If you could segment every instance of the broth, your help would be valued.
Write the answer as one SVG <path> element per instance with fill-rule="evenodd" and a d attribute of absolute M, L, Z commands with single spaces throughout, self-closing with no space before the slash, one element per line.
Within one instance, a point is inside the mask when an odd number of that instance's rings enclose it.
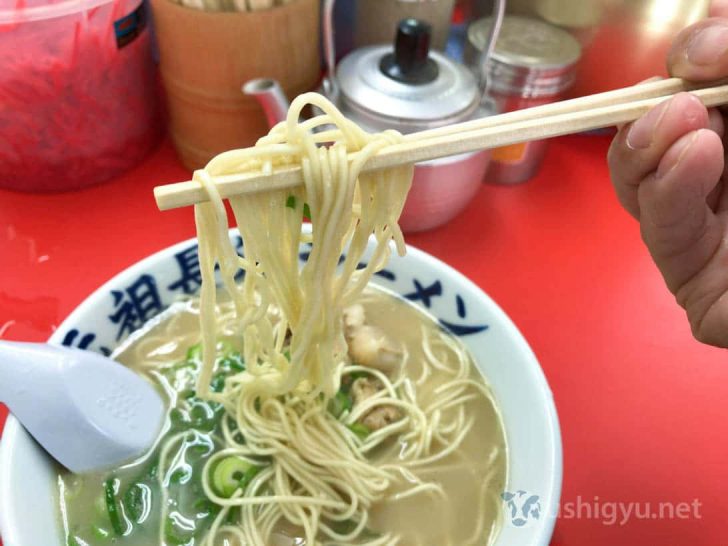
<path fill-rule="evenodd" d="M 66 541 L 69 546 L 99 546 L 106 544 L 133 546 L 199 546 L 219 509 L 205 497 L 197 478 L 206 460 L 219 448 L 219 409 L 214 403 L 197 400 L 194 391 L 195 368 L 187 363 L 195 360 L 199 335 L 198 314 L 195 301 L 175 305 L 125 342 L 113 355 L 118 361 L 152 378 L 170 398 L 170 411 L 161 439 L 179 438 L 167 454 L 160 453 L 162 441 L 146 456 L 113 472 L 80 476 L 64 473 L 59 474 L 60 501 Z M 507 451 L 501 419 L 493 398 L 479 395 L 464 402 L 467 414 L 474 417 L 474 425 L 459 448 L 441 460 L 411 468 L 387 491 L 387 498 L 372 507 L 367 528 L 373 533 L 387 531 L 401 536 L 400 544 L 408 546 L 484 545 L 492 542 L 498 532 L 502 515 L 500 495 L 504 489 L 507 472 Z M 428 316 L 409 303 L 379 289 L 368 289 L 361 300 L 370 323 L 383 329 L 405 346 L 409 354 L 405 375 L 413 381 L 422 376 L 424 365 L 423 334 L 439 330 L 439 326 Z M 226 343 L 220 344 L 216 378 L 221 381 L 239 370 L 240 361 L 235 352 L 241 349 L 232 338 L 225 338 Z M 446 376 L 436 369 L 416 390 L 423 407 L 437 399 L 436 389 Z M 273 546 L 304 545 L 294 526 L 279 524 Z M 447 497 L 429 492 L 398 499 L 416 479 L 441 485 Z M 391 442 L 370 455 L 381 463 L 396 463 L 404 445 L 400 442 Z M 160 454 L 169 484 L 163 495 L 158 483 Z M 213 546 L 239 546 L 239 542 L 232 536 Z M 160 506 L 164 503 L 168 509 L 165 525 L 161 525 Z M 471 361 L 471 378 L 484 383 Z M 114 522 L 109 512 L 110 497 L 119 520 Z M 227 514 L 234 522 L 235 510 Z"/>

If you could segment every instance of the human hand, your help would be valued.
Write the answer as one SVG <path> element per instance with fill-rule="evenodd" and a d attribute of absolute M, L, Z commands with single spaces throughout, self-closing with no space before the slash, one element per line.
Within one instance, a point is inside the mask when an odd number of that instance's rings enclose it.
<path fill-rule="evenodd" d="M 687 93 L 681 93 L 659 105 L 639 120 L 620 129 L 609 150 L 608 160 L 613 183 L 621 203 L 640 223 L 642 237 L 668 286 L 687 313 L 694 336 L 702 342 L 728 348 L 728 188 L 725 155 L 725 115 L 728 111 L 707 110 L 697 98 Z M 710 17 L 684 30 L 676 37 L 668 57 L 668 68 L 671 75 L 695 81 L 713 80 L 728 77 L 728 0 L 713 0 Z"/>

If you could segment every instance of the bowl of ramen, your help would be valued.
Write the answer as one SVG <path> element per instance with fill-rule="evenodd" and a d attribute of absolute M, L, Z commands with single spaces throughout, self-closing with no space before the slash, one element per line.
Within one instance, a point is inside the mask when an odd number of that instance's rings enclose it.
<path fill-rule="evenodd" d="M 140 373 L 159 389 L 168 406 L 165 425 L 151 449 L 121 467 L 77 476 L 55 464 L 11 415 L 0 445 L 0 531 L 6 546 L 137 546 L 464 545 L 549 544 L 556 516 L 562 477 L 560 430 L 551 392 L 532 350 L 506 314 L 470 280 L 430 255 L 405 246 L 396 224 L 411 177 L 411 168 L 365 176 L 342 159 L 346 150 L 317 148 L 304 141 L 304 186 L 230 198 L 239 229 L 229 232 L 223 206 L 211 178 L 252 161 L 269 161 L 271 150 L 295 150 L 298 127 L 281 125 L 271 133 L 270 149 L 224 153 L 195 175 L 208 193 L 209 202 L 195 206 L 198 237 L 157 253 L 122 272 L 92 294 L 58 328 L 49 342 L 102 352 Z M 382 143 L 328 111 L 324 123 L 335 121 L 363 156 Z M 294 110 L 312 102 L 325 109 L 329 106 L 307 96 L 293 103 Z M 323 138 L 334 141 L 342 135 L 331 129 Z"/>

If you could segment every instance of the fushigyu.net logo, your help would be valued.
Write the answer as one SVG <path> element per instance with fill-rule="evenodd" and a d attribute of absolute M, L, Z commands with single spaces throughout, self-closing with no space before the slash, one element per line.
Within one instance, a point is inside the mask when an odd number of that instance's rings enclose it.
<path fill-rule="evenodd" d="M 525 526 L 532 521 L 538 520 L 541 514 L 541 507 L 539 495 L 534 495 L 522 490 L 512 492 L 505 491 L 500 495 L 506 505 L 505 518 L 512 526 L 521 527 Z"/>

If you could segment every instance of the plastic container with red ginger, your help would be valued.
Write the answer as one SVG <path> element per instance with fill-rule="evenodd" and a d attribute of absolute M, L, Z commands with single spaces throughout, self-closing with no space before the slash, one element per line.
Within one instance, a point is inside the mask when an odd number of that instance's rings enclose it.
<path fill-rule="evenodd" d="M 0 0 L 0 187 L 27 192 L 66 191 L 100 183 L 138 164 L 160 139 L 161 131 L 154 65 L 151 55 L 151 40 L 144 7 L 139 0 L 67 0 L 63 1 L 13 0 L 12 8 Z"/>

